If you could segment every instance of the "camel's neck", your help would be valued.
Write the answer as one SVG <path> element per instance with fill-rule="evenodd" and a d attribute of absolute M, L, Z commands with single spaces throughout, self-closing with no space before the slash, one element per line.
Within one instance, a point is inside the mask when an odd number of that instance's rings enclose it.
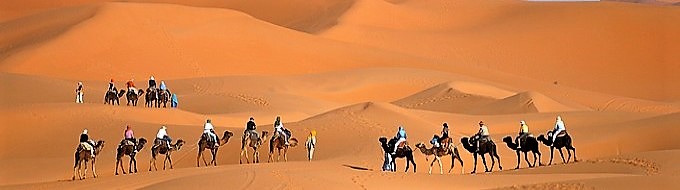
<path fill-rule="evenodd" d="M 423 147 L 418 147 L 419 150 L 424 154 L 429 155 L 434 153 L 433 148 L 427 149 L 429 148 Z"/>

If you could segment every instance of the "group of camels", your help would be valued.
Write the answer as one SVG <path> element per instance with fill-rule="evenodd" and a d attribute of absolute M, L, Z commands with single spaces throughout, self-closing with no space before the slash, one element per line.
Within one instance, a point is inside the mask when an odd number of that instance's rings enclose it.
<path fill-rule="evenodd" d="M 546 146 L 550 147 L 551 154 L 548 165 L 552 165 L 554 148 L 558 150 L 564 163 L 569 163 L 573 151 L 574 161 L 577 161 L 575 149 L 572 144 L 572 140 L 568 133 L 565 132 L 558 134 L 554 142 L 545 136 L 552 136 L 552 131 L 548 131 L 546 135 L 541 134 L 540 136 L 527 135 L 521 147 L 513 141 L 513 138 L 509 136 L 504 137 L 503 140 L 510 149 L 515 151 L 517 155 L 517 165 L 515 169 L 519 169 L 520 163 L 520 152 L 524 153 L 525 159 L 529 167 L 535 167 L 537 160 L 540 167 L 544 165 L 540 162 L 541 154 L 539 150 L 539 141 Z M 481 156 L 485 168 L 485 172 L 491 172 L 497 159 L 499 171 L 503 171 L 498 154 L 496 145 L 490 138 L 488 141 L 479 143 L 479 148 L 477 148 L 477 143 L 468 137 L 463 137 L 460 142 L 466 150 L 472 154 L 475 162 L 472 174 L 476 173 L 478 156 Z M 461 165 L 461 173 L 463 173 L 463 162 L 456 146 L 452 142 L 452 138 L 442 139 L 442 147 L 435 147 L 427 148 L 424 143 L 419 143 L 415 145 L 426 157 L 427 161 L 429 156 L 434 156 L 429 168 L 429 173 L 431 174 L 434 161 L 438 162 L 440 169 L 440 175 L 443 171 L 441 158 L 445 156 L 451 156 L 451 166 L 448 172 L 449 174 L 454 167 L 454 160 L 457 159 Z M 413 151 L 406 141 L 399 145 L 399 147 L 395 153 L 390 155 L 392 158 L 389 163 L 391 166 L 389 171 L 396 172 L 396 165 L 395 160 L 399 158 L 406 158 L 406 173 L 412 163 L 413 165 L 413 171 L 416 172 L 416 164 L 413 157 Z M 379 141 L 385 153 L 392 153 L 397 139 L 395 138 L 389 140 L 385 137 L 380 137 Z M 485 154 L 490 156 L 492 163 L 489 169 L 486 163 Z M 532 151 L 534 159 L 533 164 L 529 161 L 527 153 Z M 565 160 L 562 149 L 567 148 L 568 158 Z"/>
<path fill-rule="evenodd" d="M 140 152 L 148 142 L 145 138 L 139 138 L 135 144 L 128 140 L 122 140 L 116 151 L 116 160 L 115 175 L 119 175 L 119 169 L 125 174 L 130 173 L 137 173 L 137 167 L 136 154 Z M 93 148 L 82 143 L 76 148 L 75 157 L 74 173 L 72 179 L 75 180 L 77 175 L 80 180 L 85 179 L 88 163 L 90 163 L 92 169 L 93 177 L 97 177 L 95 166 L 96 158 L 103 149 L 105 142 L 101 140 L 94 143 Z M 205 166 L 212 165 L 217 166 L 217 154 L 220 146 L 227 144 L 229 140 L 234 134 L 226 130 L 221 138 L 218 137 L 216 142 L 208 141 L 208 136 L 203 134 L 197 144 L 198 150 L 197 163 L 197 167 L 200 167 L 200 160 L 202 159 Z M 151 153 L 152 157 L 149 166 L 149 171 L 158 170 L 156 164 L 156 159 L 159 154 L 165 155 L 163 163 L 163 170 L 166 170 L 166 163 L 169 163 L 170 169 L 173 169 L 171 156 L 172 152 L 180 150 L 185 143 L 183 139 L 179 139 L 174 143 L 166 143 L 157 139 L 154 143 L 156 146 L 151 147 Z M 242 158 L 245 157 L 247 163 L 251 162 L 248 158 L 248 148 L 253 148 L 253 163 L 259 163 L 259 154 L 258 147 L 267 142 L 269 131 L 262 131 L 261 135 L 256 133 L 244 133 L 242 138 L 241 155 L 238 162 L 242 164 Z M 287 145 L 283 136 L 276 134 L 270 140 L 270 149 L 268 162 L 275 161 L 279 161 L 281 156 L 287 161 L 287 156 L 288 148 L 296 147 L 298 143 L 297 138 L 291 137 Z M 129 157 L 129 163 L 128 172 L 126 173 L 122 159 L 125 155 Z M 206 149 L 210 150 L 212 157 L 211 161 L 207 162 L 203 153 Z M 275 150 L 278 153 L 274 159 Z"/>
<path fill-rule="evenodd" d="M 153 90 L 147 89 L 146 92 L 142 89 L 138 89 L 136 93 L 128 92 L 127 94 L 125 89 L 118 90 L 115 88 L 111 91 L 107 91 L 105 95 L 104 102 L 106 104 L 116 105 L 120 105 L 119 99 L 125 95 L 127 99 L 127 105 L 137 106 L 138 100 L 145 94 L 144 98 L 146 107 L 154 107 L 159 108 L 162 104 L 165 109 L 170 100 L 170 96 L 171 92 L 168 90 Z"/>

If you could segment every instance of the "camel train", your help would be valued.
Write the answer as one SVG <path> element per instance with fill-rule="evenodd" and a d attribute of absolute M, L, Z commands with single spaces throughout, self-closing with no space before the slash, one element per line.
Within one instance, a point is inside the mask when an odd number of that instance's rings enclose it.
<path fill-rule="evenodd" d="M 474 164 L 471 174 L 475 174 L 477 170 L 477 161 L 480 156 L 486 172 L 491 172 L 498 161 L 498 171 L 503 171 L 495 142 L 490 137 L 477 134 L 469 137 L 465 136 L 460 139 L 461 144 L 456 145 L 446 129 L 447 134 L 439 138 L 435 134 L 435 139 L 429 142 L 433 145 L 429 148 L 425 143 L 419 142 L 414 146 L 425 156 L 426 162 L 430 162 L 428 174 L 432 174 L 432 169 L 435 162 L 439 165 L 440 174 L 444 174 L 442 158 L 447 156 L 451 157 L 451 165 L 448 171 L 449 175 L 454 168 L 456 160 L 461 164 L 461 174 L 464 173 L 463 161 L 457 145 L 460 145 L 473 156 Z M 551 130 L 536 137 L 527 132 L 523 132 L 513 141 L 513 136 L 506 136 L 501 139 L 511 151 L 515 151 L 517 160 L 516 170 L 520 168 L 522 153 L 529 168 L 545 165 L 541 161 L 540 143 L 550 148 L 551 154 L 548 165 L 552 164 L 554 149 L 557 149 L 564 164 L 570 163 L 573 153 L 574 161 L 577 161 L 575 150 L 571 136 L 564 130 Z M 283 156 L 283 161 L 288 161 L 287 153 L 289 148 L 295 148 L 298 144 L 298 140 L 290 136 L 287 144 L 284 135 L 278 132 L 274 132 L 270 135 L 268 131 L 264 130 L 259 133 L 254 130 L 246 130 L 241 139 L 241 150 L 238 164 L 249 163 L 260 163 L 259 148 L 269 141 L 269 149 L 268 162 L 278 162 Z M 404 172 L 408 172 L 412 164 L 414 174 L 417 171 L 414 156 L 414 150 L 404 138 L 400 139 L 396 137 L 389 139 L 383 135 L 378 140 L 385 155 L 385 162 L 383 166 L 383 171 L 396 172 L 397 168 L 396 159 L 405 158 L 406 166 Z M 95 166 L 97 156 L 101 153 L 104 147 L 104 140 L 94 141 L 83 138 L 87 129 L 81 137 L 81 143 L 76 147 L 74 170 L 72 179 L 86 179 L 88 164 L 91 169 L 93 177 L 97 177 Z M 137 164 L 136 155 L 141 152 L 147 143 L 146 138 L 140 138 L 134 142 L 126 138 L 121 142 L 116 150 L 116 156 L 115 175 L 119 175 L 119 169 L 123 174 L 132 173 L 137 173 Z M 217 137 L 215 142 L 207 140 L 211 137 L 204 133 L 200 137 L 197 144 L 198 153 L 195 165 L 199 168 L 201 158 L 205 166 L 217 166 L 217 154 L 220 147 L 226 145 L 234 134 L 230 131 L 225 131 L 221 137 Z M 161 154 L 165 155 L 163 162 L 163 171 L 168 166 L 173 170 L 172 153 L 180 150 L 186 141 L 179 139 L 173 143 L 157 138 L 154 142 L 151 152 L 152 157 L 149 163 L 149 171 L 157 170 L 156 159 Z M 210 162 L 206 161 L 204 154 L 204 150 L 210 150 L 212 157 Z M 125 156 L 129 157 L 128 169 L 126 173 L 123 160 Z M 491 167 L 487 167 L 486 154 L 491 158 Z M 566 148 L 568 155 L 566 160 L 562 152 L 562 148 Z M 529 162 L 528 153 L 533 153 L 533 162 Z M 248 149 L 252 149 L 252 159 L 249 158 Z M 112 91 L 110 95 L 116 95 Z"/>

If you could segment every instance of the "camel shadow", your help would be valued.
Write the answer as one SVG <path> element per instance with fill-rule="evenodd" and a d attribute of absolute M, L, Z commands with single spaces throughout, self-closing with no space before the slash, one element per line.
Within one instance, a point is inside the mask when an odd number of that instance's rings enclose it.
<path fill-rule="evenodd" d="M 351 169 L 363 171 L 373 171 L 373 169 L 371 169 L 359 166 L 354 166 L 346 164 L 344 164 L 341 166 L 347 167 Z"/>

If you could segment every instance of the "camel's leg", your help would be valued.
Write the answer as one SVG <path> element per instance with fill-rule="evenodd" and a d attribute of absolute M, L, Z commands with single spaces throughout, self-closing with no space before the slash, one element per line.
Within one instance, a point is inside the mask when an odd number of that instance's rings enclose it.
<path fill-rule="evenodd" d="M 405 160 L 406 166 L 405 172 L 408 172 L 409 166 L 410 168 L 410 163 L 408 158 L 407 156 Z"/>
<path fill-rule="evenodd" d="M 541 160 L 542 162 L 541 156 L 542 156 L 540 152 L 538 151 L 539 150 L 535 151 L 535 154 L 539 155 L 538 156 L 538 162 L 539 166 L 543 166 L 545 164 L 542 164 Z"/>
<path fill-rule="evenodd" d="M 120 162 L 121 162 L 120 158 L 118 158 L 116 164 L 114 173 L 115 175 L 119 175 L 118 171 Z M 123 172 L 125 172 L 124 169 Z"/>
<path fill-rule="evenodd" d="M 88 167 L 88 162 L 90 162 L 86 159 L 84 163 L 83 178 L 84 180 L 86 177 L 86 175 Z"/>
<path fill-rule="evenodd" d="M 152 167 L 156 168 L 154 167 L 156 167 L 155 160 L 156 159 L 154 154 L 153 156 L 152 154 L 152 159 L 150 161 L 149 167 L 149 171 L 152 171 Z M 156 170 L 157 172 L 157 169 Z"/>
<path fill-rule="evenodd" d="M 254 161 L 253 163 L 258 163 L 260 162 L 259 157 L 259 150 L 258 152 L 256 148 L 254 148 L 254 152 L 253 155 L 254 153 L 253 157 Z"/>
<path fill-rule="evenodd" d="M 168 157 L 166 153 L 163 164 L 163 170 L 167 169 L 166 168 L 166 162 L 168 161 Z"/>
<path fill-rule="evenodd" d="M 249 162 L 246 148 L 242 148 L 241 151 L 239 160 L 239 164 L 242 164 L 242 158 L 246 157 L 245 158 L 248 164 Z"/>
<path fill-rule="evenodd" d="M 486 163 L 484 154 L 482 154 L 480 155 L 483 162 L 483 164 L 485 168 L 485 172 L 489 172 L 489 170 Z"/>
<path fill-rule="evenodd" d="M 283 156 L 284 158 L 284 162 L 287 162 L 287 152 L 288 148 L 284 148 L 283 152 L 284 152 Z"/>
<path fill-rule="evenodd" d="M 477 155 L 478 157 L 477 153 L 473 153 L 474 160 L 474 164 L 473 171 L 472 170 L 471 174 L 475 174 L 476 173 L 477 161 Z"/>
<path fill-rule="evenodd" d="M 563 155 L 562 149 L 560 147 L 558 150 L 563 161 L 563 163 L 567 164 L 565 163 L 567 163 Z"/>
<path fill-rule="evenodd" d="M 199 148 L 197 158 L 197 167 L 200 167 L 200 160 L 202 153 L 202 151 L 200 146 L 199 144 Z"/>
<path fill-rule="evenodd" d="M 574 158 L 574 162 L 578 162 L 576 155 L 575 148 L 574 147 L 570 145 L 569 147 L 573 152 Z"/>
<path fill-rule="evenodd" d="M 80 177 L 80 173 L 79 175 L 80 171 L 79 173 L 80 167 L 79 169 L 80 163 L 78 162 L 80 162 L 78 158 L 77 157 L 74 165 L 74 168 L 72 180 L 75 180 L 75 177 L 78 172 L 78 176 Z"/>
<path fill-rule="evenodd" d="M 131 158 L 134 164 L 134 172 L 137 173 L 138 172 L 137 167 L 137 165 L 136 156 L 132 156 Z"/>
<path fill-rule="evenodd" d="M 451 155 L 451 166 L 448 172 L 449 175 L 450 173 L 454 167 L 455 156 L 453 155 Z"/>
<path fill-rule="evenodd" d="M 213 155 L 213 165 L 216 166 L 217 166 L 216 159 L 218 153 L 218 149 L 215 149 Z"/>
<path fill-rule="evenodd" d="M 551 146 L 550 151 L 551 152 L 550 155 L 550 160 L 548 165 L 551 165 L 553 160 L 554 152 L 554 147 Z"/>
<path fill-rule="evenodd" d="M 169 162 L 170 169 L 173 169 L 173 164 L 172 163 L 171 156 L 169 155 L 167 155 L 167 158 Z"/>
<path fill-rule="evenodd" d="M 570 148 L 566 148 L 568 155 L 568 157 L 566 163 L 570 163 L 569 162 L 571 159 L 572 154 L 571 153 L 569 149 Z"/>
<path fill-rule="evenodd" d="M 525 160 L 527 163 L 529 167 L 533 167 L 533 165 L 529 162 L 528 157 L 528 152 L 524 152 L 524 156 Z M 535 161 L 535 158 L 534 159 Z"/>
<path fill-rule="evenodd" d="M 498 161 L 499 171 L 502 171 L 502 167 L 501 160 L 494 147 L 493 155 Z"/>
<path fill-rule="evenodd" d="M 436 159 L 439 165 L 440 170 L 440 174 L 443 174 L 443 170 L 442 165 L 441 157 L 436 157 Z"/>
<path fill-rule="evenodd" d="M 98 176 L 96 172 L 96 163 L 95 165 L 96 161 L 96 156 L 92 161 L 92 163 L 91 161 L 92 167 L 93 177 L 95 178 L 99 177 Z"/>
<path fill-rule="evenodd" d="M 516 153 L 517 159 L 517 165 L 515 169 L 515 170 L 519 169 L 520 165 L 521 155 L 520 157 L 520 153 L 517 149 Z"/>
<path fill-rule="evenodd" d="M 432 160 L 429 166 L 428 174 L 431 174 L 432 168 L 433 165 L 436 160 L 436 156 L 435 155 L 435 159 Z"/>
<path fill-rule="evenodd" d="M 206 160 L 204 154 L 203 156 L 203 152 L 204 150 L 201 151 L 201 156 L 205 166 L 208 166 L 208 162 Z"/>
<path fill-rule="evenodd" d="M 128 170 L 130 174 L 133 173 L 132 168 L 133 162 L 133 158 L 134 157 L 130 156 L 129 166 L 129 170 Z"/>

